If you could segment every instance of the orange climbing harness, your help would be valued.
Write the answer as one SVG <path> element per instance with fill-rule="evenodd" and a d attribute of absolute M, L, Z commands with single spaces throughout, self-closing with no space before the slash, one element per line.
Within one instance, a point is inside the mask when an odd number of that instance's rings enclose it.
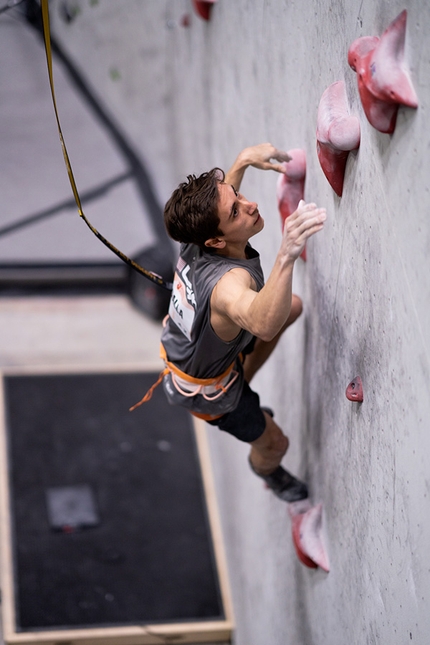
<path fill-rule="evenodd" d="M 184 397 L 193 397 L 199 394 L 208 401 L 215 401 L 227 391 L 239 376 L 239 372 L 234 369 L 235 361 L 219 376 L 211 378 L 200 379 L 191 376 L 182 371 L 173 363 L 168 361 L 166 352 L 164 346 L 160 343 L 160 355 L 164 362 L 166 367 L 161 372 L 158 379 L 151 387 L 140 401 L 129 409 L 132 411 L 144 403 L 150 400 L 154 391 L 162 381 L 165 376 L 170 373 L 172 382 L 177 391 Z M 206 420 L 214 420 L 223 415 L 213 415 L 196 413 L 191 411 L 194 416 Z"/>

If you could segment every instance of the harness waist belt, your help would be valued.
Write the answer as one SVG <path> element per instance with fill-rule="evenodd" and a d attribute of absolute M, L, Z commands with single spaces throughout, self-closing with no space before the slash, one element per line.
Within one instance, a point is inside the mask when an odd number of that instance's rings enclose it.
<path fill-rule="evenodd" d="M 193 397 L 199 394 L 209 401 L 214 401 L 224 394 L 238 378 L 239 374 L 234 368 L 235 361 L 219 376 L 211 378 L 201 379 L 190 376 L 181 370 L 173 363 L 168 361 L 166 352 L 162 342 L 160 345 L 160 355 L 166 366 L 160 374 L 158 379 L 151 387 L 140 401 L 129 409 L 132 411 L 144 403 L 150 400 L 153 392 L 167 374 L 171 373 L 172 383 L 180 394 L 185 397 Z M 209 415 L 204 415 L 210 418 L 219 418 Z"/>

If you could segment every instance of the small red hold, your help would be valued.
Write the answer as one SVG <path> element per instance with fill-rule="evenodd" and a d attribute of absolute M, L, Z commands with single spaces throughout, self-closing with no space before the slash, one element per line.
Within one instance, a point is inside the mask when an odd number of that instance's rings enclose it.
<path fill-rule="evenodd" d="M 286 152 L 292 159 L 288 162 L 283 162 L 285 173 L 280 174 L 277 183 L 277 201 L 283 227 L 285 221 L 297 208 L 300 201 L 304 199 L 304 189 L 306 173 L 306 155 L 304 150 L 300 149 L 293 149 Z M 306 262 L 306 248 L 301 254 L 302 259 Z"/>
<path fill-rule="evenodd" d="M 371 125 L 380 132 L 391 134 L 395 128 L 399 105 L 403 105 L 413 108 L 418 108 L 418 100 L 410 79 L 408 71 L 404 61 L 404 51 L 407 13 L 405 9 L 392 22 L 382 35 L 380 39 L 376 37 L 364 37 L 356 39 L 351 45 L 348 52 L 348 62 L 350 66 L 357 74 L 358 89 L 365 114 Z"/>
<path fill-rule="evenodd" d="M 324 92 L 321 98 L 318 109 L 316 134 L 317 142 L 317 152 L 321 167 L 329 183 L 338 196 L 342 196 L 346 164 L 350 151 L 358 149 L 360 142 L 360 126 L 358 118 L 349 114 L 345 87 L 343 81 L 337 81 L 329 86 Z"/>
<path fill-rule="evenodd" d="M 195 11 L 198 16 L 209 22 L 211 14 L 212 6 L 217 0 L 192 0 Z"/>
<path fill-rule="evenodd" d="M 363 402 L 364 397 L 363 390 L 363 386 L 361 378 L 357 376 L 350 382 L 346 389 L 346 396 L 348 400 L 358 402 Z"/>

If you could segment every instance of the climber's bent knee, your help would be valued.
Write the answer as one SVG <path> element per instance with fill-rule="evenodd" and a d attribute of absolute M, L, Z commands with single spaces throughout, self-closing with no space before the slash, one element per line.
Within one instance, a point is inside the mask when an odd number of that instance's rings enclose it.
<path fill-rule="evenodd" d="M 232 411 L 213 421 L 207 422 L 212 425 L 216 425 L 222 430 L 231 434 L 243 442 L 251 443 L 259 439 L 265 431 L 266 427 L 266 417 L 260 407 L 260 402 L 259 395 L 251 389 L 245 380 L 243 387 L 242 393 L 237 407 Z"/>

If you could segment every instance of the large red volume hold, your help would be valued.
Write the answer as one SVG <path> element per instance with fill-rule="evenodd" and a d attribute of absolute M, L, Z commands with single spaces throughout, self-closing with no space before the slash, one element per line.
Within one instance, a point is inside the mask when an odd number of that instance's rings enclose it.
<path fill-rule="evenodd" d="M 308 499 L 290 503 L 288 509 L 292 524 L 292 536 L 297 555 L 300 561 L 306 566 L 310 568 L 315 568 L 319 567 L 328 573 L 330 568 L 327 553 L 324 544 L 322 533 L 322 503 L 312 507 Z"/>
<path fill-rule="evenodd" d="M 328 87 L 324 92 L 321 98 L 318 109 L 316 139 L 317 137 L 317 152 L 321 167 L 328 181 L 338 196 L 342 197 L 345 171 L 348 156 L 351 151 L 358 149 L 360 142 L 360 126 L 358 118 L 349 114 L 345 88 L 343 81 L 337 81 Z"/>
<path fill-rule="evenodd" d="M 351 44 L 348 53 L 348 62 L 350 66 L 357 74 L 358 89 L 365 114 L 371 125 L 381 132 L 391 134 L 395 128 L 398 109 L 400 105 L 417 108 L 418 102 L 416 94 L 411 82 L 404 58 L 407 13 L 405 9 L 392 22 L 380 38 L 374 37 L 363 37 L 356 40 Z"/>

